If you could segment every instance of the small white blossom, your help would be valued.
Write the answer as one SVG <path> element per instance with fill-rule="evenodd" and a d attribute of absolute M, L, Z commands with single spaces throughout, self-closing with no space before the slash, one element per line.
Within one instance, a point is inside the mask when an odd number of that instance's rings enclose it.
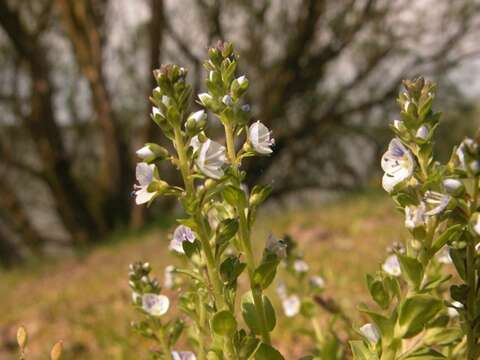
<path fill-rule="evenodd" d="M 448 315 L 453 318 L 459 316 L 459 314 L 458 309 L 462 309 L 464 307 L 463 304 L 457 301 L 454 301 L 450 304 L 453 306 L 449 306 L 447 310 Z"/>
<path fill-rule="evenodd" d="M 176 352 L 178 351 L 172 351 L 172 359 L 175 360 L 196 360 L 196 357 L 194 353 L 193 352 L 185 351 Z"/>
<path fill-rule="evenodd" d="M 445 246 L 438 252 L 437 257 L 438 262 L 439 262 L 443 264 L 450 264 L 453 262 L 449 252 L 449 250 L 448 246 Z"/>
<path fill-rule="evenodd" d="M 408 179 L 412 176 L 414 169 L 414 160 L 410 151 L 403 145 L 399 139 L 393 138 L 389 144 L 387 152 L 382 157 L 381 162 L 381 166 L 385 173 L 382 180 L 383 187 L 387 192 L 391 192 L 396 185 Z"/>
<path fill-rule="evenodd" d="M 269 154 L 273 152 L 271 148 L 275 142 L 271 135 L 271 131 L 264 125 L 259 121 L 257 121 L 250 126 L 248 132 L 248 137 L 254 149 L 257 153 L 264 154 Z"/>
<path fill-rule="evenodd" d="M 136 151 L 136 155 L 143 160 L 144 160 L 153 156 L 155 156 L 154 152 L 150 149 L 149 145 L 146 145 Z"/>
<path fill-rule="evenodd" d="M 364 325 L 359 329 L 362 335 L 366 338 L 371 342 L 375 344 L 380 340 L 380 333 L 378 329 L 374 324 L 368 323 Z"/>
<path fill-rule="evenodd" d="M 222 102 L 226 105 L 229 106 L 233 104 L 233 101 L 231 97 L 232 96 L 226 95 L 222 98 Z"/>
<path fill-rule="evenodd" d="M 396 255 L 390 255 L 383 264 L 382 267 L 383 271 L 390 275 L 395 276 L 397 277 L 401 275 L 401 270 L 400 265 L 398 259 Z"/>
<path fill-rule="evenodd" d="M 132 302 L 135 304 L 137 304 L 138 299 L 141 297 L 140 294 L 136 293 L 138 292 L 133 291 L 132 294 Z"/>
<path fill-rule="evenodd" d="M 207 176 L 215 179 L 219 179 L 223 176 L 224 172 L 222 168 L 225 163 L 226 159 L 225 151 L 225 147 L 218 143 L 209 139 L 202 144 L 199 150 L 199 155 L 196 161 L 196 163 L 200 170 Z"/>
<path fill-rule="evenodd" d="M 195 241 L 196 237 L 193 231 L 188 227 L 184 225 L 179 225 L 175 230 L 173 234 L 171 242 L 170 241 L 169 249 L 175 251 L 179 253 L 184 254 L 183 246 L 183 242 L 186 241 L 192 243 Z"/>
<path fill-rule="evenodd" d="M 149 192 L 148 187 L 153 180 L 154 175 L 155 165 L 142 162 L 137 164 L 136 169 L 136 178 L 138 182 L 138 186 L 136 183 L 134 186 L 134 194 L 136 198 L 136 204 L 139 205 L 147 203 L 155 196 L 155 192 Z"/>
<path fill-rule="evenodd" d="M 417 131 L 416 134 L 416 138 L 423 140 L 427 140 L 428 139 L 429 131 L 426 125 L 422 125 Z"/>
<path fill-rule="evenodd" d="M 266 247 L 267 251 L 276 255 L 279 259 L 284 259 L 287 255 L 287 246 L 285 242 L 277 239 L 271 234 L 270 234 L 267 240 Z"/>
<path fill-rule="evenodd" d="M 301 301 L 297 295 L 292 295 L 282 300 L 282 305 L 284 312 L 287 317 L 292 317 L 298 314 L 300 310 L 301 305 Z"/>
<path fill-rule="evenodd" d="M 476 219 L 473 225 L 473 229 L 477 235 L 480 235 L 480 214 L 476 214 Z"/>
<path fill-rule="evenodd" d="M 175 267 L 172 265 L 168 265 L 170 266 L 166 266 L 164 270 L 164 288 L 168 289 L 172 289 L 174 285 L 174 273 Z"/>
<path fill-rule="evenodd" d="M 280 281 L 277 286 L 276 288 L 276 292 L 279 297 L 281 300 L 285 300 L 287 297 L 287 288 L 284 282 Z"/>
<path fill-rule="evenodd" d="M 295 271 L 299 273 L 304 273 L 308 272 L 309 268 L 308 264 L 305 261 L 301 260 L 295 260 L 293 266 Z"/>
<path fill-rule="evenodd" d="M 424 202 L 421 202 L 419 206 L 415 206 L 411 205 L 405 207 L 405 227 L 410 230 L 413 230 L 417 228 L 425 225 L 425 218 L 426 206 Z"/>
<path fill-rule="evenodd" d="M 433 206 L 429 211 L 425 213 L 428 216 L 432 216 L 437 215 L 441 213 L 446 209 L 450 202 L 452 196 L 433 191 L 427 191 L 425 194 L 425 199 L 426 203 Z"/>
<path fill-rule="evenodd" d="M 319 276 L 314 276 L 310 278 L 310 284 L 314 287 L 319 289 L 323 289 L 325 286 L 325 281 L 323 277 Z"/>
<path fill-rule="evenodd" d="M 194 154 L 199 149 L 202 143 L 200 141 L 198 136 L 195 136 L 191 138 L 189 146 L 192 147 Z"/>
<path fill-rule="evenodd" d="M 153 316 L 162 316 L 168 311 L 170 303 L 168 297 L 151 293 L 147 293 L 142 296 L 142 307 L 144 311 Z"/>
<path fill-rule="evenodd" d="M 154 88 L 153 91 L 154 95 L 156 93 L 160 93 L 160 91 L 161 91 L 159 86 L 158 86 Z"/>
<path fill-rule="evenodd" d="M 155 119 L 156 115 L 163 116 L 162 112 L 156 107 L 154 105 L 152 108 L 152 115 Z"/>

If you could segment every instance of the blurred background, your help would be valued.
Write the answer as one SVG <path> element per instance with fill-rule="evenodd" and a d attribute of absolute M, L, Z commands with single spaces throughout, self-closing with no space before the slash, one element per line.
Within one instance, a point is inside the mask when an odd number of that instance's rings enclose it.
<path fill-rule="evenodd" d="M 152 71 L 163 63 L 176 63 L 187 68 L 196 93 L 203 91 L 203 62 L 208 47 L 220 39 L 233 41 L 240 56 L 240 71 L 250 78 L 249 99 L 254 117 L 271 127 L 276 141 L 274 155 L 248 163 L 248 184 L 271 183 L 274 189 L 262 227 L 295 234 L 301 241 L 320 241 L 322 251 L 354 249 L 357 257 L 362 253 L 354 239 L 369 230 L 369 242 L 386 245 L 397 238 L 401 220 L 387 205 L 386 195 L 379 195 L 379 159 L 391 136 L 388 126 L 397 114 L 395 99 L 403 79 L 421 75 L 439 83 L 436 109 L 444 113 L 436 146 L 440 158 L 447 159 L 451 146 L 478 128 L 480 88 L 480 1 L 472 0 L 23 0 L 0 0 L 0 267 L 0 294 L 8 314 L 0 323 L 0 355 L 9 353 L 11 331 L 21 320 L 31 326 L 34 334 L 45 333 L 45 326 L 54 324 L 59 336 L 70 336 L 80 343 L 69 347 L 73 358 L 95 358 L 91 354 L 107 348 L 100 358 L 130 358 L 127 316 L 123 314 L 115 333 L 108 332 L 116 312 L 91 315 L 96 303 L 117 304 L 122 311 L 127 302 L 126 265 L 140 256 L 166 258 L 166 232 L 179 210 L 169 199 L 156 202 L 150 209 L 135 207 L 130 196 L 134 180 L 135 151 L 146 142 L 165 142 L 149 115 L 151 108 L 148 98 L 154 85 Z M 161 176 L 175 183 L 175 170 L 164 168 Z M 322 228 L 317 227 L 322 215 L 332 211 Z M 338 291 L 352 281 L 347 273 Z M 319 260 L 315 268 L 336 266 Z M 84 295 L 97 293 L 103 301 Z M 349 223 L 345 225 L 345 214 L 352 214 Z M 360 232 L 357 221 L 368 226 Z M 91 336 L 91 329 L 106 332 Z M 385 247 L 377 251 L 379 260 Z"/>

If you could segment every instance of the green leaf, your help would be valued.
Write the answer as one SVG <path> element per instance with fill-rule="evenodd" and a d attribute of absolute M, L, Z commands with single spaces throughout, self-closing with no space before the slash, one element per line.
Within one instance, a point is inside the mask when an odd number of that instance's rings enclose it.
<path fill-rule="evenodd" d="M 224 336 L 233 334 L 236 330 L 237 324 L 236 320 L 233 314 L 228 310 L 224 310 L 216 313 L 213 317 L 211 321 L 213 331 L 218 335 Z"/>
<path fill-rule="evenodd" d="M 274 279 L 276 274 L 276 270 L 279 262 L 275 257 L 275 260 L 269 260 L 262 263 L 255 270 L 253 276 L 253 284 L 259 286 L 263 289 L 265 289 L 271 284 Z"/>
<path fill-rule="evenodd" d="M 426 324 L 436 316 L 443 308 L 443 304 L 441 300 L 430 295 L 420 294 L 422 295 L 415 295 L 406 299 L 400 306 L 397 324 L 395 331 L 396 337 L 403 338 L 409 338 L 417 334 L 422 331 Z"/>
<path fill-rule="evenodd" d="M 450 255 L 452 259 L 454 265 L 457 271 L 459 276 L 465 281 L 467 281 L 466 276 L 466 252 L 460 249 L 461 250 L 450 248 Z"/>
<path fill-rule="evenodd" d="M 416 259 L 405 255 L 400 254 L 396 254 L 399 261 L 402 273 L 405 277 L 408 282 L 416 289 L 418 289 L 420 285 L 423 278 L 423 267 L 420 262 Z"/>
<path fill-rule="evenodd" d="M 431 360 L 446 359 L 446 357 L 440 353 L 432 349 L 424 348 L 426 349 L 421 349 L 417 351 L 413 354 L 407 357 L 406 360 Z"/>
<path fill-rule="evenodd" d="M 306 299 L 302 301 L 300 311 L 302 315 L 308 319 L 312 319 L 316 314 L 316 310 L 317 306 L 310 299 Z"/>
<path fill-rule="evenodd" d="M 360 340 L 355 340 L 357 341 L 350 341 L 350 346 L 352 351 L 353 357 L 354 360 L 378 360 L 378 354 L 374 353 L 366 346 L 364 342 Z"/>
<path fill-rule="evenodd" d="M 227 283 L 234 283 L 246 267 L 245 263 L 240 262 L 238 256 L 230 255 L 224 260 L 220 266 L 220 273 L 223 281 Z"/>
<path fill-rule="evenodd" d="M 251 192 L 249 200 L 250 205 L 255 207 L 258 206 L 263 203 L 270 194 L 272 190 L 272 187 L 268 185 L 258 185 L 254 186 Z"/>
<path fill-rule="evenodd" d="M 222 194 L 226 202 L 232 206 L 236 207 L 241 206 L 243 206 L 246 202 L 246 196 L 243 190 L 236 187 L 232 185 L 228 185 L 230 186 L 225 187 Z"/>
<path fill-rule="evenodd" d="M 239 346 L 239 350 L 238 354 L 240 359 L 242 360 L 246 360 L 251 359 L 259 347 L 260 345 L 260 340 L 259 340 L 253 336 L 245 336 L 242 340 L 241 344 Z"/>
<path fill-rule="evenodd" d="M 264 343 L 261 343 L 260 347 L 258 349 L 255 354 L 255 359 L 258 360 L 284 360 L 284 358 L 280 353 L 280 352 L 271 346 Z"/>
<path fill-rule="evenodd" d="M 373 299 L 379 306 L 385 309 L 389 306 L 391 298 L 390 299 L 389 293 L 386 289 L 382 281 L 377 279 L 373 279 L 370 275 L 367 275 L 367 282 L 368 288 Z"/>
<path fill-rule="evenodd" d="M 229 241 L 230 239 L 234 237 L 238 230 L 238 225 L 239 227 L 238 221 L 235 219 L 226 219 L 222 221 L 221 221 L 217 228 L 216 235 L 216 243 L 219 245 Z"/>
<path fill-rule="evenodd" d="M 439 236 L 437 238 L 434 242 L 431 249 L 432 255 L 433 255 L 439 251 L 443 246 L 452 242 L 453 241 L 457 240 L 462 231 L 464 225 L 460 224 L 456 224 L 448 228 Z"/>
<path fill-rule="evenodd" d="M 260 320 L 258 318 L 253 298 L 252 292 L 248 291 L 242 296 L 241 303 L 242 315 L 245 322 L 252 332 L 256 334 L 260 334 L 261 332 Z M 266 321 L 267 330 L 272 331 L 276 324 L 276 320 L 275 311 L 268 297 L 263 294 L 263 304 Z"/>

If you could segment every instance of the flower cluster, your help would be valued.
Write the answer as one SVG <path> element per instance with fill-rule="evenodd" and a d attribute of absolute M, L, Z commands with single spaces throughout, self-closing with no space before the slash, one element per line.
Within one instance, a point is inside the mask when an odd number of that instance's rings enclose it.
<path fill-rule="evenodd" d="M 382 186 L 392 197 L 398 208 L 404 212 L 406 228 L 410 235 L 404 246 L 392 250 L 376 276 L 367 276 L 367 283 L 370 293 L 380 310 L 362 306 L 362 310 L 373 321 L 360 327 L 359 332 L 365 340 L 350 342 L 355 359 L 396 359 L 425 358 L 476 359 L 480 353 L 475 319 L 480 315 L 477 299 L 479 278 L 476 247 L 479 243 L 478 200 L 480 153 L 478 143 L 471 139 L 466 139 L 454 150 L 448 163 L 442 164 L 434 159 L 433 138 L 440 119 L 440 114 L 433 111 L 432 106 L 435 95 L 435 85 L 421 78 L 404 82 L 405 91 L 401 92 L 398 101 L 400 108 L 400 120 L 395 120 L 391 128 L 395 134 L 381 160 L 381 166 L 384 172 Z M 451 284 L 451 276 L 442 266 L 453 264 L 463 284 Z"/>

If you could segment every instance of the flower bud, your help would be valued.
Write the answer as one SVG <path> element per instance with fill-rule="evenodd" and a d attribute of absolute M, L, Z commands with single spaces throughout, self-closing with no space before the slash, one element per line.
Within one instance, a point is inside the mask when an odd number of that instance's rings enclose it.
<path fill-rule="evenodd" d="M 168 157 L 169 155 L 168 150 L 163 147 L 153 143 L 148 143 L 143 146 L 143 147 L 136 151 L 137 156 L 143 160 L 144 161 L 148 163 L 152 162 L 156 160 L 162 160 Z"/>
<path fill-rule="evenodd" d="M 204 107 L 209 108 L 213 105 L 213 99 L 211 95 L 207 93 L 202 93 L 198 95 L 199 99 L 199 100 Z"/>
<path fill-rule="evenodd" d="M 248 79 L 244 76 L 240 76 L 232 82 L 231 89 L 233 96 L 237 98 L 243 95 L 248 88 L 249 84 L 249 83 Z"/>
<path fill-rule="evenodd" d="M 463 182 L 458 179 L 454 179 L 450 178 L 451 179 L 444 179 L 442 183 L 447 193 L 448 193 L 455 196 L 462 194 L 465 188 L 463 184 Z"/>
<path fill-rule="evenodd" d="M 28 341 L 28 335 L 25 327 L 24 326 L 20 326 L 17 331 L 16 338 L 17 336 L 17 341 L 18 345 L 22 352 L 25 349 Z"/>
<path fill-rule="evenodd" d="M 50 355 L 50 359 L 53 360 L 59 360 L 61 357 L 63 350 L 63 342 L 64 341 L 60 340 L 52 347 Z"/>
<path fill-rule="evenodd" d="M 368 323 L 364 325 L 359 329 L 361 334 L 372 343 L 376 344 L 380 339 L 380 333 L 377 327 L 370 323 Z"/>
<path fill-rule="evenodd" d="M 249 104 L 245 104 L 243 105 L 242 105 L 240 109 L 244 112 L 250 112 L 251 108 Z"/>
<path fill-rule="evenodd" d="M 428 140 L 429 135 L 429 131 L 426 125 L 422 125 L 417 131 L 416 134 L 416 138 L 424 141 Z"/>
<path fill-rule="evenodd" d="M 222 101 L 225 105 L 230 106 L 233 104 L 233 101 L 230 95 L 225 95 L 222 99 Z"/>
<path fill-rule="evenodd" d="M 191 114 L 188 118 L 185 125 L 188 135 L 193 136 L 204 130 L 205 127 L 207 123 L 207 115 L 205 111 L 204 110 L 200 110 L 196 112 Z"/>

